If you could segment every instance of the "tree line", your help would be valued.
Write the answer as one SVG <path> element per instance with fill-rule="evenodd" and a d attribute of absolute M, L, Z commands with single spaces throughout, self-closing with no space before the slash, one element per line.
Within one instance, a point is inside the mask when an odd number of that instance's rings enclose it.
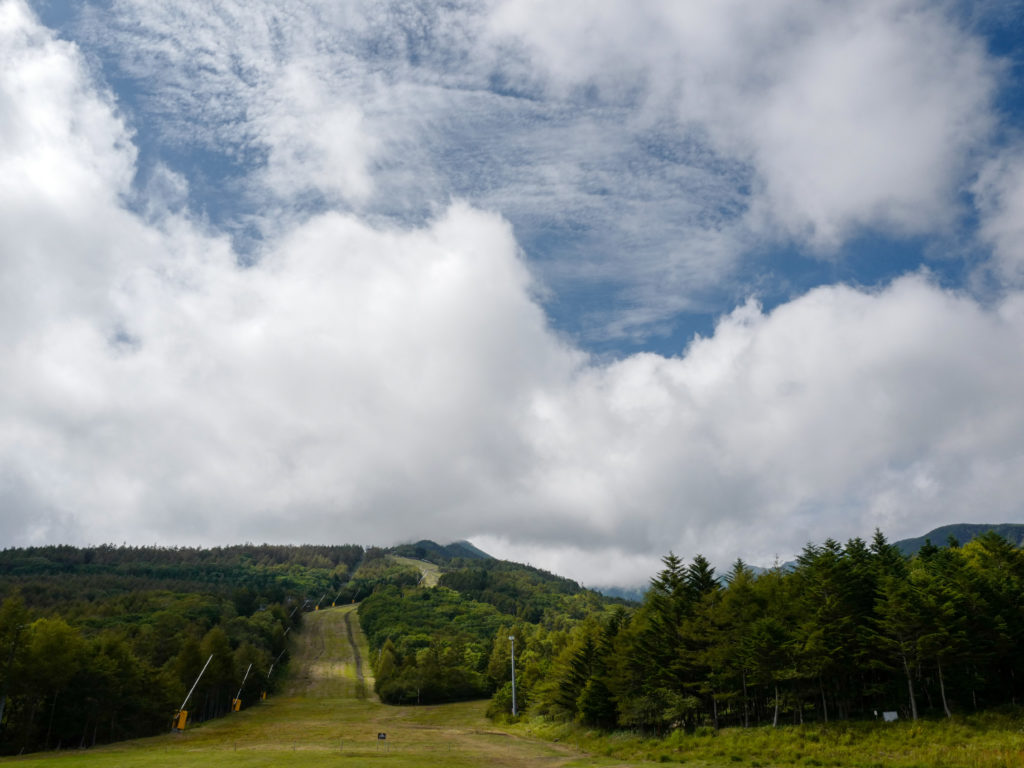
<path fill-rule="evenodd" d="M 287 634 L 301 626 L 303 610 L 312 610 L 319 601 L 353 600 L 351 577 L 364 557 L 362 547 L 244 545 L 215 549 L 105 546 L 85 548 L 63 546 L 0 550 L 0 715 L 0 753 L 87 746 L 170 730 L 171 720 L 208 659 L 209 664 L 186 707 L 193 723 L 226 714 L 237 696 L 246 707 L 276 688 L 287 663 Z"/>
<path fill-rule="evenodd" d="M 441 587 L 420 588 L 418 570 L 391 559 L 385 549 L 353 547 L 230 547 L 211 550 L 113 547 L 0 550 L 0 753 L 89 745 L 163 731 L 208 658 L 213 659 L 188 705 L 194 721 L 226 714 L 251 664 L 252 671 L 240 695 L 246 707 L 275 686 L 287 659 L 287 634 L 300 626 L 303 609 L 360 600 L 360 618 L 369 638 L 378 693 L 387 704 L 419 704 L 491 696 L 490 715 L 501 717 L 511 712 L 510 656 L 515 638 L 517 710 L 601 728 L 661 733 L 671 730 L 868 718 L 895 709 L 905 717 L 936 716 L 1018 704 L 1024 673 L 1018 651 L 1024 638 L 1024 552 L 997 535 L 989 533 L 961 547 L 954 539 L 941 548 L 928 543 L 913 557 L 906 557 L 878 531 L 870 543 L 858 539 L 807 546 L 794 564 L 760 571 L 738 561 L 722 576 L 699 554 L 688 563 L 669 552 L 640 603 L 608 598 L 538 569 L 495 560 L 443 556 Z"/>
<path fill-rule="evenodd" d="M 490 706 L 493 714 L 510 712 L 509 634 L 515 634 L 518 709 L 607 729 L 627 728 L 655 734 L 678 728 L 741 726 L 874 717 L 892 709 L 913 720 L 925 714 L 940 716 L 1019 703 L 1024 683 L 1024 661 L 1019 652 L 1024 635 L 1024 553 L 994 533 L 986 534 L 962 547 L 954 540 L 941 548 L 928 543 L 914 558 L 907 558 L 878 531 L 870 544 L 859 539 L 806 546 L 794 565 L 758 572 L 738 560 L 722 579 L 700 554 L 687 563 L 669 552 L 638 608 L 610 607 L 586 617 L 569 631 L 521 622 L 497 630 L 493 647 L 507 673 Z"/>
<path fill-rule="evenodd" d="M 418 574 L 394 563 L 379 573 L 374 590 L 359 606 L 360 619 L 372 649 L 376 690 L 382 701 L 391 704 L 422 704 L 490 697 L 508 677 L 507 637 L 513 624 L 542 627 L 555 634 L 565 634 L 582 619 L 623 601 L 604 597 L 572 581 L 536 568 L 493 559 L 439 558 L 443 571 L 438 588 L 417 588 Z M 423 547 L 419 554 L 433 554 Z"/>

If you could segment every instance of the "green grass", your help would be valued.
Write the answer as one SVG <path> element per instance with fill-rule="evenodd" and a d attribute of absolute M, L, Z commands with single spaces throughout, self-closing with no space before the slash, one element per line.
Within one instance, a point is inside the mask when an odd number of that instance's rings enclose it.
<path fill-rule="evenodd" d="M 511 727 L 515 733 L 568 743 L 590 754 L 603 755 L 623 761 L 683 763 L 694 768 L 732 766 L 772 767 L 795 766 L 836 766 L 846 768 L 1014 768 L 1024 765 L 1024 718 L 1019 713 L 1012 715 L 990 713 L 946 721 L 839 723 L 783 727 L 729 728 L 715 732 L 709 728 L 692 735 L 677 731 L 662 739 L 645 738 L 625 733 L 606 734 L 569 724 L 555 724 L 538 719 L 521 722 Z"/>
<path fill-rule="evenodd" d="M 479 766 L 558 768 L 627 768 L 631 766 L 682 763 L 693 768 L 819 766 L 851 768 L 1008 768 L 1024 765 L 1024 720 L 1018 715 L 991 714 L 946 722 L 848 723 L 796 727 L 707 730 L 697 735 L 677 732 L 663 739 L 644 739 L 626 733 L 604 734 L 576 726 L 526 719 L 512 725 L 495 725 L 484 717 L 487 701 L 418 707 L 388 707 L 376 702 L 368 676 L 361 686 L 356 673 L 356 653 L 369 675 L 368 651 L 353 605 L 308 614 L 303 632 L 297 637 L 291 679 L 285 693 L 242 712 L 182 732 L 86 750 L 43 753 L 0 760 L 2 764 L 28 768 L 55 766 L 70 768 L 151 768 L 169 766 L 235 767 L 264 766 L 416 768 Z M 377 741 L 377 732 L 387 732 L 387 742 Z M 355 649 L 348 641 L 348 625 L 356 642 Z"/>
<path fill-rule="evenodd" d="M 433 563 L 422 560 L 411 558 L 392 555 L 388 555 L 389 559 L 398 563 L 418 569 L 422 575 L 420 585 L 426 587 L 433 587 L 438 585 L 441 574 L 439 566 Z"/>
<path fill-rule="evenodd" d="M 148 768 L 152 766 L 308 766 L 314 762 L 317 768 L 375 766 L 402 768 L 442 766 L 564 766 L 577 756 L 573 749 L 497 729 L 484 717 L 485 701 L 436 706 L 398 708 L 385 706 L 374 700 L 371 677 L 361 687 L 356 676 L 355 653 L 349 643 L 345 620 L 351 621 L 365 672 L 369 675 L 368 651 L 353 605 L 307 614 L 302 634 L 298 636 L 292 665 L 293 675 L 284 694 L 228 717 L 191 727 L 182 734 L 169 734 L 91 749 L 43 753 L 0 760 L 15 767 L 60 766 L 70 768 Z M 387 732 L 387 742 L 378 742 L 377 732 Z"/>

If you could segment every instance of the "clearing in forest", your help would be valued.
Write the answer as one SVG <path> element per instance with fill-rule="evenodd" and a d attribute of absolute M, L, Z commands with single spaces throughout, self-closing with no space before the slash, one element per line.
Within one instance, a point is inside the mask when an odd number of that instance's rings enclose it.
<path fill-rule="evenodd" d="M 302 631 L 295 636 L 290 680 L 283 693 L 239 713 L 192 727 L 180 734 L 170 734 L 78 751 L 48 752 L 0 761 L 26 767 L 61 766 L 68 768 L 140 768 L 192 765 L 214 768 L 221 766 L 307 766 L 315 762 L 318 768 L 376 766 L 403 768 L 479 766 L 540 767 L 622 765 L 611 761 L 593 761 L 572 747 L 508 733 L 495 727 L 484 717 L 485 701 L 435 706 L 395 707 L 379 704 L 374 694 L 366 640 L 359 626 L 355 605 L 307 613 Z"/>
<path fill-rule="evenodd" d="M 703 768 L 734 766 L 802 768 L 808 764 L 860 768 L 882 765 L 894 768 L 1006 768 L 1021 765 L 1024 742 L 1019 723 L 993 722 L 991 729 L 964 721 L 884 724 L 848 723 L 780 729 L 767 727 L 687 734 L 677 731 L 663 739 L 646 739 L 621 733 L 603 734 L 567 724 L 522 723 L 507 728 L 490 723 L 483 715 L 488 702 L 480 701 L 436 706 L 396 707 L 381 705 L 374 695 L 366 640 L 360 628 L 355 605 L 307 613 L 302 632 L 295 636 L 290 680 L 284 693 L 239 713 L 171 734 L 79 751 L 71 750 L 0 759 L 0 763 L 35 768 L 58 765 L 67 768 L 273 767 L 362 768 L 462 768 L 470 766 L 517 768 L 623 768 L 669 762 Z M 546 734 L 549 740 L 534 738 L 536 731 Z M 595 757 L 583 750 L 610 756 Z"/>
<path fill-rule="evenodd" d="M 389 555 L 390 559 L 398 563 L 418 569 L 421 573 L 421 580 L 418 586 L 429 587 L 434 587 L 438 585 L 441 574 L 439 566 L 433 563 L 423 560 L 399 556 Z"/>

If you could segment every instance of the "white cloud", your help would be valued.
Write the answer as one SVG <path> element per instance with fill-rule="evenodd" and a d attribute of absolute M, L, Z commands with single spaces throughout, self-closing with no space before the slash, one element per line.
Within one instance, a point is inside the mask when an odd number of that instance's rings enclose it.
<path fill-rule="evenodd" d="M 617 545 L 637 554 L 672 548 L 684 554 L 702 551 L 724 566 L 736 556 L 763 563 L 790 556 L 806 541 L 869 535 L 876 525 L 894 536 L 919 534 L 938 524 L 967 519 L 1016 519 L 1021 513 L 1024 411 L 1017 395 L 1024 378 L 1024 300 L 1015 295 L 991 312 L 970 299 L 940 290 L 921 277 L 908 277 L 875 294 L 839 286 L 819 289 L 767 314 L 748 304 L 722 320 L 713 337 L 695 342 L 680 359 L 638 354 L 606 368 L 587 368 L 536 410 L 529 429 L 538 453 L 530 488 L 537 508 L 574 525 L 557 531 L 558 523 L 521 515 L 514 538 L 586 548 Z"/>
<path fill-rule="evenodd" d="M 361 110 L 355 105 L 330 94 L 329 86 L 315 68 L 301 63 L 288 63 L 270 89 L 267 104 L 253 107 L 252 112 L 264 112 L 258 119 L 257 135 L 268 147 L 265 184 L 277 193 L 290 198 L 307 190 L 319 190 L 353 200 L 362 200 L 370 194 L 373 184 L 366 166 L 373 158 L 376 143 L 366 131 Z"/>
<path fill-rule="evenodd" d="M 662 567 L 661 556 L 668 553 L 650 554 L 637 554 L 625 552 L 613 546 L 602 548 L 584 548 L 573 546 L 558 547 L 552 546 L 538 547 L 531 543 L 514 543 L 506 536 L 485 535 L 474 537 L 473 544 L 495 557 L 527 564 L 558 575 L 567 575 L 585 586 L 593 588 L 605 586 L 645 586 Z"/>
<path fill-rule="evenodd" d="M 471 538 L 598 585 L 604 575 L 631 579 L 670 548 L 687 557 L 699 550 L 724 567 L 737 556 L 762 564 L 827 536 L 869 535 L 876 524 L 897 537 L 962 519 L 1015 519 L 1024 490 L 1024 297 L 1012 292 L 990 308 L 914 274 L 873 293 L 842 286 L 820 288 L 766 313 L 751 301 L 721 319 L 712 337 L 696 340 L 679 358 L 642 354 L 599 365 L 551 333 L 510 224 L 500 216 L 457 202 L 421 226 L 400 228 L 330 211 L 279 227 L 256 266 L 241 268 L 228 240 L 177 209 L 183 185 L 170 175 L 143 217 L 126 209 L 136 157 L 129 134 L 112 104 L 89 80 L 79 52 L 40 28 L 20 3 L 0 3 L 3 64 L 0 80 L 0 258 L 0 534 L 8 546 L 52 540 L 223 543 L 252 540 L 387 542 L 399 540 Z"/>
<path fill-rule="evenodd" d="M 996 269 L 1002 281 L 1011 286 L 1020 287 L 1024 281 L 1024 152 L 1019 148 L 1014 148 L 993 159 L 986 165 L 974 187 L 974 191 L 981 216 L 980 231 L 982 238 L 992 247 Z"/>
<path fill-rule="evenodd" d="M 44 333 L 52 323 L 71 321 L 82 315 L 101 318 L 112 328 L 118 320 L 108 297 L 109 286 L 139 254 L 146 234 L 120 206 L 121 197 L 129 192 L 136 154 L 128 132 L 116 115 L 109 97 L 95 91 L 76 46 L 58 40 L 37 25 L 22 2 L 7 2 L 0 5 L 0 231 L 5 232 L 1 254 L 0 305 L 3 309 L 0 338 L 5 347 L 18 349 L 31 334 Z"/>
<path fill-rule="evenodd" d="M 276 3 L 194 1 L 166 7 L 136 0 L 119 0 L 111 9 L 87 11 L 82 35 L 105 51 L 112 71 L 133 80 L 138 122 L 165 144 L 220 153 L 244 176 L 241 186 L 211 202 L 261 231 L 276 231 L 311 202 L 414 223 L 439 214 L 453 197 L 502 214 L 513 222 L 537 274 L 558 292 L 596 295 L 576 330 L 588 338 L 641 338 L 663 330 L 678 312 L 704 308 L 708 295 L 725 293 L 750 252 L 782 242 L 829 256 L 854 235 L 879 230 L 898 236 L 946 233 L 963 214 L 957 202 L 995 120 L 991 107 L 998 72 L 981 43 L 955 24 L 943 5 L 904 0 L 841 3 L 750 0 L 681 3 L 650 0 L 630 4 L 517 0 L 470 4 L 351 3 L 311 2 L 282 13 Z"/>
<path fill-rule="evenodd" d="M 764 235 L 775 230 L 818 248 L 833 250 L 859 227 L 889 227 L 900 233 L 922 234 L 943 228 L 956 214 L 954 196 L 968 174 L 967 154 L 985 140 L 993 124 L 991 104 L 997 74 L 982 45 L 951 24 L 941 5 L 899 0 L 851 3 L 734 0 L 730 2 L 613 4 L 563 3 L 554 14 L 545 2 L 500 2 L 492 17 L 491 32 L 497 39 L 525 44 L 529 61 L 546 74 L 550 87 L 561 93 L 587 84 L 625 100 L 643 91 L 649 111 L 669 105 L 683 126 L 698 126 L 715 149 L 752 164 L 759 187 L 748 224 Z"/>
<path fill-rule="evenodd" d="M 821 27 L 785 54 L 779 75 L 746 119 L 771 211 L 793 235 L 808 237 L 816 246 L 835 247 L 856 227 L 879 226 L 913 234 L 951 231 L 957 214 L 954 197 L 969 171 L 969 151 L 982 145 L 994 123 L 990 110 L 995 84 L 994 72 L 981 43 L 966 37 L 945 19 L 938 8 L 914 3 L 855 4 L 850 13 L 822 14 Z"/>

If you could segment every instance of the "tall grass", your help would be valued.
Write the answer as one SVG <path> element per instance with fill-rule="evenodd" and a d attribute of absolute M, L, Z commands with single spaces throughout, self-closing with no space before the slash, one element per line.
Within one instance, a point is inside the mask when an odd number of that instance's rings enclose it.
<path fill-rule="evenodd" d="M 195 766 L 206 768 L 293 767 L 340 768 L 466 768 L 470 766 L 540 768 L 624 768 L 661 763 L 685 764 L 694 768 L 820 766 L 863 768 L 1015 768 L 1024 765 L 1024 715 L 1019 711 L 961 717 L 948 721 L 843 723 L 769 728 L 700 729 L 695 733 L 675 732 L 663 738 L 645 738 L 629 733 L 604 734 L 577 726 L 526 718 L 510 725 L 495 725 L 485 718 L 486 701 L 419 707 L 386 707 L 355 680 L 355 651 L 347 639 L 345 616 L 357 623 L 352 606 L 311 613 L 296 644 L 291 681 L 286 693 L 249 709 L 186 731 L 92 749 L 45 753 L 1 760 L 19 768 L 152 768 Z M 358 651 L 365 661 L 368 650 L 357 624 L 353 625 Z M 376 738 L 379 731 L 388 734 L 383 742 Z"/>
<path fill-rule="evenodd" d="M 511 728 L 525 734 L 571 744 L 585 752 L 626 761 L 646 761 L 704 766 L 750 766 L 757 768 L 784 766 L 838 766 L 849 768 L 1017 768 L 1024 765 L 1024 713 L 1019 711 L 956 717 L 951 720 L 886 723 L 876 722 L 850 722 L 779 727 L 731 728 L 716 731 L 707 727 L 690 734 L 678 730 L 661 739 L 624 732 L 605 734 L 570 724 L 554 724 L 540 720 L 523 721 Z"/>

